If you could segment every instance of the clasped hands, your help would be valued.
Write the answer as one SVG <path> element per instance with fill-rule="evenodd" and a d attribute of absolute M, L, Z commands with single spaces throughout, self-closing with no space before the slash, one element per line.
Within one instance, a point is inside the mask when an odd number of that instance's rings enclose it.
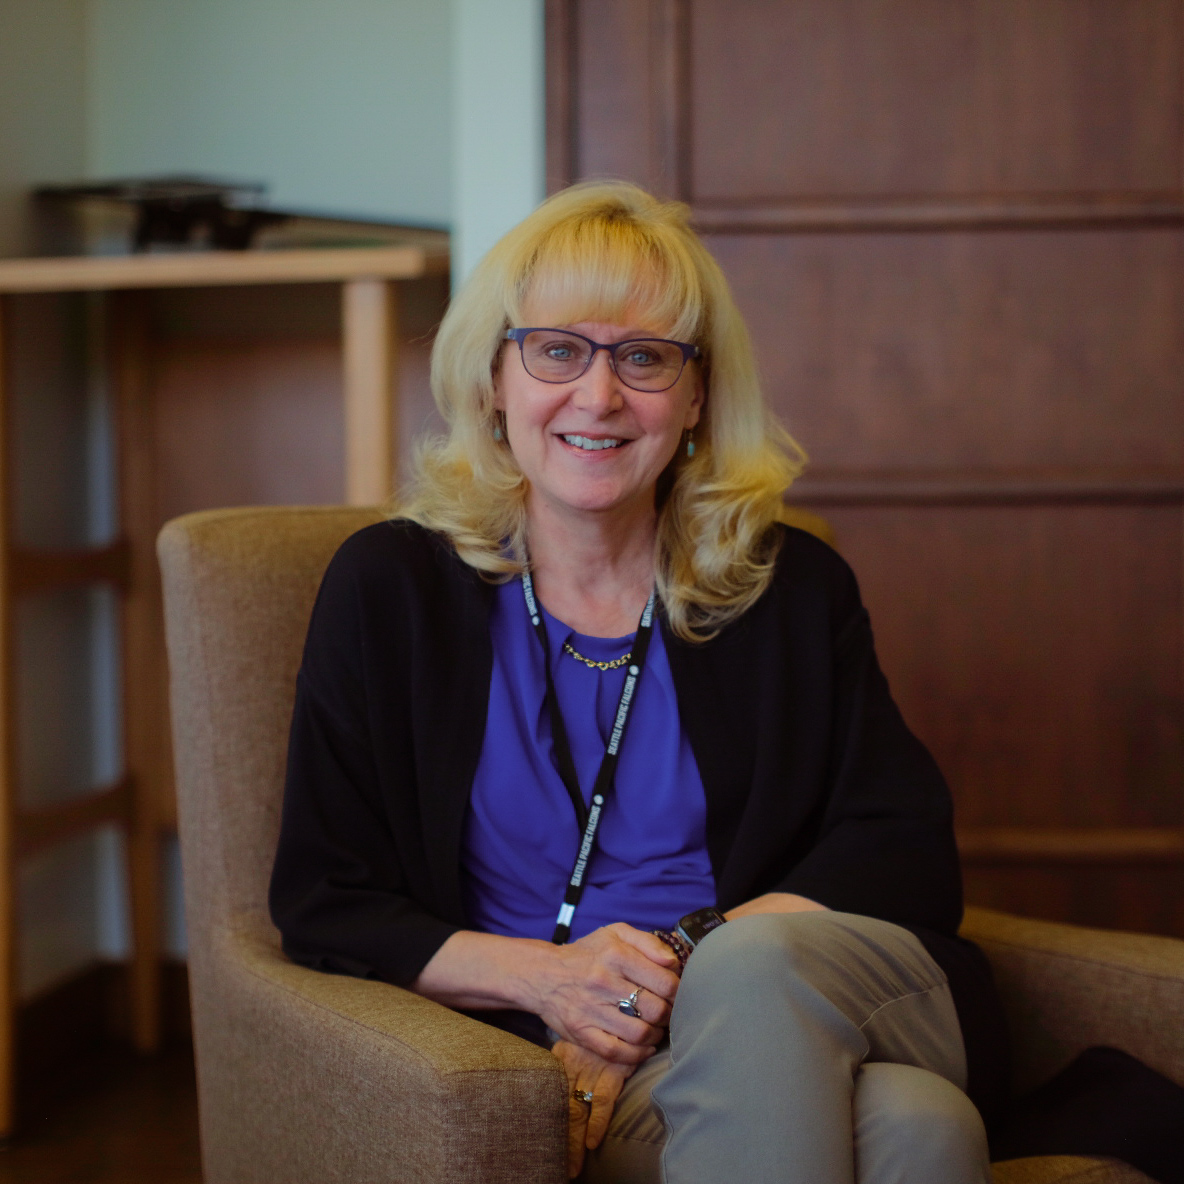
<path fill-rule="evenodd" d="M 517 938 L 459 929 L 434 954 L 411 986 L 416 992 L 458 1009 L 512 1007 L 539 1015 L 560 1038 L 552 1050 L 565 1065 L 571 1087 L 594 1095 L 590 1104 L 572 1099 L 571 1170 L 578 1173 L 586 1147 L 600 1144 L 625 1081 L 652 1054 L 665 1033 L 679 982 L 677 957 L 660 938 L 619 922 L 562 947 L 537 939 Z M 822 905 L 794 894 L 768 893 L 729 910 L 728 920 L 747 915 L 824 909 Z M 619 1012 L 617 1004 L 637 991 L 638 1018 Z"/>
<path fill-rule="evenodd" d="M 569 1082 L 569 1177 L 580 1172 L 586 1150 L 598 1146 L 607 1131 L 615 1104 L 625 1083 L 639 1065 L 651 1057 L 664 1036 L 679 983 L 679 961 L 668 946 L 657 937 L 621 922 L 601 928 L 570 944 L 556 948 L 549 980 L 542 984 L 538 1013 L 560 1039 L 551 1049 L 564 1065 Z M 638 989 L 636 1007 L 641 1019 L 622 1013 L 616 1005 Z M 591 1103 L 576 1099 L 575 1090 L 592 1094 Z"/>

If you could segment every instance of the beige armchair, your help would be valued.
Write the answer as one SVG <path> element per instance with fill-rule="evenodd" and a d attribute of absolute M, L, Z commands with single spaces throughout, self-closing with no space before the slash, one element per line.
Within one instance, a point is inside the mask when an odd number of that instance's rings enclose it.
<path fill-rule="evenodd" d="M 566 1085 L 558 1060 L 535 1046 L 388 984 L 320 974 L 287 962 L 266 912 L 266 891 L 278 830 L 289 713 L 306 624 L 322 572 L 340 541 L 378 516 L 374 511 L 338 508 L 259 508 L 192 514 L 166 525 L 158 541 L 164 584 L 204 1168 L 206 1184 L 316 1184 L 408 1181 L 559 1184 L 565 1177 Z M 965 931 L 984 946 L 996 969 L 1014 1027 L 1019 1085 L 1042 1081 L 1091 1043 L 1118 1045 L 1184 1083 L 1184 942 L 1079 929 L 971 910 Z M 1132 1184 L 1147 1178 L 1115 1162 L 1035 1158 L 996 1166 L 997 1184 Z"/>

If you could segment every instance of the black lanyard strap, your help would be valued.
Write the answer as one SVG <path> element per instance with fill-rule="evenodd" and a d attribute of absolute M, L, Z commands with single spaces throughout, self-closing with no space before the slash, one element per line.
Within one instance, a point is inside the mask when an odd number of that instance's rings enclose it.
<path fill-rule="evenodd" d="M 551 672 L 548 638 L 529 572 L 523 572 L 522 580 L 526 606 L 543 651 L 547 704 L 560 777 L 574 806 L 582 834 L 577 855 L 558 915 L 552 942 L 563 945 L 570 937 L 572 920 L 583 893 L 587 868 L 605 804 L 614 786 L 615 774 L 626 727 L 652 635 L 656 593 L 652 591 L 640 619 L 611 734 L 594 783 L 591 808 L 585 807 Z"/>

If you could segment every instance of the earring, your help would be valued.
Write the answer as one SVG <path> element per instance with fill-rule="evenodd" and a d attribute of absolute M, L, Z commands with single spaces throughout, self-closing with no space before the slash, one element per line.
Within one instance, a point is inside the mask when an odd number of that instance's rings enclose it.
<path fill-rule="evenodd" d="M 693 458 L 695 451 L 695 445 L 693 437 L 693 433 L 691 429 L 686 429 L 686 454 L 688 458 Z"/>
<path fill-rule="evenodd" d="M 502 421 L 501 413 L 495 412 L 493 431 L 493 436 L 494 440 L 500 442 L 503 438 L 503 433 L 501 425 Z"/>

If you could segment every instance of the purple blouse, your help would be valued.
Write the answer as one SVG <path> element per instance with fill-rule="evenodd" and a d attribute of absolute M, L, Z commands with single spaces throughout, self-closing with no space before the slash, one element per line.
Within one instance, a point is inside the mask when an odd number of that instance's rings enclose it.
<path fill-rule="evenodd" d="M 470 919 L 476 930 L 550 940 L 579 843 L 580 829 L 572 803 L 558 773 L 545 697 L 543 654 L 526 609 L 520 580 L 499 585 L 490 619 L 494 658 L 485 735 L 461 844 L 462 880 Z M 706 845 L 706 800 L 698 769 L 681 725 L 672 676 L 659 629 L 655 627 L 623 742 L 614 785 L 602 818 L 582 900 L 572 922 L 572 940 L 606 924 L 622 920 L 639 928 L 668 927 L 688 911 L 716 904 L 715 885 Z M 611 640 L 576 633 L 544 610 L 553 678 L 584 800 L 588 804 L 625 678 L 624 667 L 605 672 L 590 668 L 564 652 L 565 641 L 590 660 L 612 660 L 629 650 L 634 635 Z"/>

